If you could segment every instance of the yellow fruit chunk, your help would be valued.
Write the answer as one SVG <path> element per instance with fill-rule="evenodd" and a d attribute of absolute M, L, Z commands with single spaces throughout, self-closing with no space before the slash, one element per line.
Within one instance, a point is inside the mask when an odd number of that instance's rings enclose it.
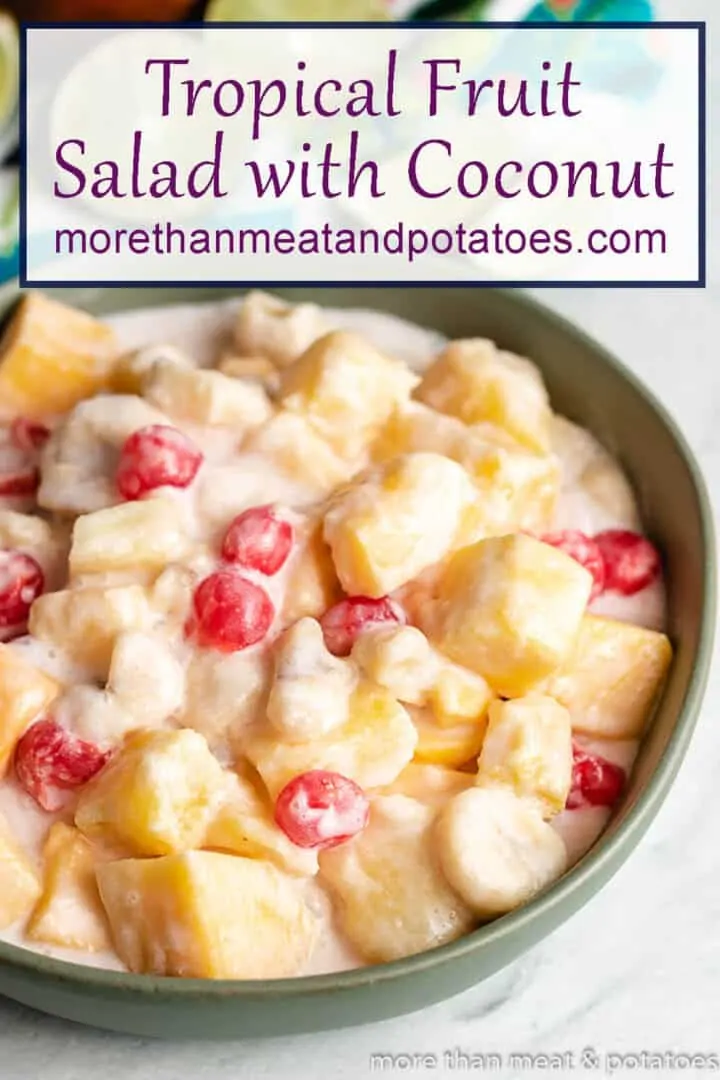
<path fill-rule="evenodd" d="M 423 705 L 438 674 L 439 658 L 421 631 L 411 626 L 392 625 L 374 628 L 360 634 L 352 649 L 352 658 L 370 680 L 384 687 L 398 700 L 406 704 Z"/>
<path fill-rule="evenodd" d="M 456 664 L 446 662 L 441 664 L 432 685 L 427 701 L 437 723 L 442 726 L 451 727 L 470 721 L 477 724 L 485 718 L 494 695 L 485 679 L 478 674 Z"/>
<path fill-rule="evenodd" d="M 435 809 L 401 795 L 375 797 L 371 804 L 370 821 L 365 830 L 350 841 L 320 855 L 321 878 L 330 890 L 341 928 L 357 951 L 371 963 L 392 961 L 421 952 L 452 941 L 472 929 L 474 922 L 472 914 L 448 884 L 438 866 L 432 833 Z"/>
<path fill-rule="evenodd" d="M 315 769 L 327 769 L 348 777 L 365 789 L 389 784 L 412 758 L 417 740 L 417 733 L 408 713 L 386 690 L 368 683 L 360 683 L 350 700 L 350 717 L 346 724 L 324 737 L 301 743 L 280 742 L 277 732 L 267 727 L 248 737 L 244 745 L 245 754 L 258 770 L 273 799 L 294 776 Z"/>
<path fill-rule="evenodd" d="M 229 776 L 227 796 L 209 825 L 202 846 L 207 849 L 214 849 L 251 858 L 268 860 L 285 872 L 300 876 L 313 876 L 318 870 L 317 854 L 314 850 L 297 847 L 273 821 L 272 806 L 266 794 L 255 787 L 251 781 L 241 776 Z"/>
<path fill-rule="evenodd" d="M 632 624 L 592 615 L 584 615 L 574 649 L 544 689 L 569 709 L 573 729 L 584 734 L 610 739 L 631 739 L 641 737 L 646 726 L 672 660 L 672 647 L 666 635 Z"/>
<path fill-rule="evenodd" d="M 30 724 L 43 713 L 60 692 L 61 687 L 58 682 L 27 662 L 10 646 L 0 644 L 0 778 L 4 775 L 18 739 Z"/>
<path fill-rule="evenodd" d="M 355 465 L 341 458 L 313 428 L 305 416 L 281 408 L 276 414 L 248 438 L 243 445 L 243 450 L 253 453 L 261 454 L 292 480 L 319 497 L 330 493 L 335 487 L 349 478 L 355 470 Z"/>
<path fill-rule="evenodd" d="M 262 387 L 272 400 L 277 394 L 280 383 L 280 374 L 274 363 L 267 356 L 240 356 L 231 351 L 223 353 L 216 365 L 216 369 L 224 375 L 230 378 L 248 380 Z"/>
<path fill-rule="evenodd" d="M 324 535 L 331 549 L 336 570 L 344 590 L 350 595 L 382 596 L 396 589 L 442 558 L 455 547 L 476 497 L 475 490 L 465 470 L 449 459 L 437 454 L 420 453 L 403 455 L 365 473 L 331 499 L 325 516 Z"/>
<path fill-rule="evenodd" d="M 407 765 L 395 780 L 381 791 L 383 795 L 402 795 L 432 806 L 441 806 L 451 797 L 475 785 L 475 777 L 474 773 L 414 761 Z"/>
<path fill-rule="evenodd" d="M 75 824 L 89 839 L 124 846 L 134 854 L 151 856 L 180 851 L 199 846 L 222 798 L 227 776 L 200 734 L 190 730 L 158 730 L 132 733 L 123 747 L 96 778 L 82 790 L 76 810 Z"/>
<path fill-rule="evenodd" d="M 44 847 L 44 878 L 42 895 L 32 914 L 26 933 L 30 940 L 51 945 L 94 952 L 111 948 L 107 922 L 98 891 L 95 875 L 95 862 L 90 845 L 76 829 L 59 822 L 52 826 Z"/>
<path fill-rule="evenodd" d="M 38 293 L 31 293 L 22 300 L 0 342 L 0 408 L 4 413 L 15 412 L 35 416 L 65 412 L 81 400 L 94 394 L 105 384 L 112 360 L 117 350 L 114 332 L 107 326 L 85 313 Z"/>
<path fill-rule="evenodd" d="M 476 539 L 518 530 L 540 530 L 551 525 L 559 491 L 560 475 L 558 463 L 553 455 L 536 453 L 519 444 L 504 429 L 485 424 L 469 426 L 454 417 L 447 416 L 414 401 L 404 409 L 398 409 L 389 420 L 374 446 L 374 460 L 385 460 L 398 454 L 423 451 L 444 454 L 464 467 L 478 489 Z"/>
<path fill-rule="evenodd" d="M 238 353 L 244 356 L 267 356 L 277 367 L 285 367 L 293 362 L 317 339 L 330 330 L 323 311 L 314 304 L 303 304 L 293 305 L 275 296 L 258 291 L 252 291 L 244 298 L 237 317 L 234 334 L 234 343 Z"/>
<path fill-rule="evenodd" d="M 255 429 L 271 417 L 272 407 L 264 389 L 253 382 L 232 378 L 217 371 L 182 366 L 172 362 L 158 360 L 144 380 L 143 395 L 146 399 L 169 416 L 197 423 L 219 426 L 230 426 L 244 434 Z"/>
<path fill-rule="evenodd" d="M 125 631 L 145 629 L 149 625 L 151 613 L 146 592 L 139 584 L 106 588 L 96 587 L 73 588 L 39 596 L 30 609 L 29 632 L 40 640 L 64 648 L 75 663 L 87 667 L 96 677 L 107 678 L 114 645 L 119 635 Z"/>
<path fill-rule="evenodd" d="M 321 521 L 316 521 L 305 527 L 304 534 L 298 536 L 296 547 L 287 571 L 287 581 L 281 613 L 282 625 L 288 625 L 303 617 L 319 618 L 340 598 L 342 594 L 335 570 L 330 549 L 324 540 Z"/>
<path fill-rule="evenodd" d="M 485 717 L 477 722 L 459 723 L 451 727 L 438 724 L 428 710 L 413 710 L 413 720 L 418 733 L 418 740 L 415 752 L 415 760 L 449 768 L 459 768 L 477 757 L 483 744 L 486 726 Z"/>
<path fill-rule="evenodd" d="M 176 503 L 159 497 L 145 500 L 128 502 L 79 517 L 74 525 L 70 555 L 70 571 L 72 576 L 127 570 L 159 570 L 168 563 L 179 560 L 189 550 L 189 541 L 185 534 L 181 507 Z"/>
<path fill-rule="evenodd" d="M 538 369 L 527 359 L 497 349 L 493 342 L 484 338 L 451 342 L 427 371 L 417 392 L 417 398 L 440 411 L 457 417 L 469 425 L 487 421 L 506 429 L 515 439 L 534 450 L 544 451 L 549 448 L 551 413 L 548 396 Z"/>
<path fill-rule="evenodd" d="M 406 364 L 385 356 L 363 338 L 353 333 L 338 331 L 328 334 L 312 344 L 295 363 L 284 372 L 279 397 L 284 407 L 305 416 L 317 432 L 343 457 L 355 458 L 376 435 L 398 403 L 408 399 L 411 391 L 419 380 Z"/>
<path fill-rule="evenodd" d="M 572 775 L 572 734 L 568 710 L 552 698 L 537 693 L 509 701 L 496 701 L 490 707 L 488 726 L 478 764 L 477 784 L 482 787 L 505 787 L 536 805 L 543 817 L 548 818 L 564 809 L 570 788 Z"/>
<path fill-rule="evenodd" d="M 37 876 L 16 839 L 12 834 L 6 820 L 0 814 L 0 930 L 3 930 L 28 914 L 37 900 L 41 892 L 41 887 Z"/>
<path fill-rule="evenodd" d="M 438 602 L 424 608 L 420 618 L 426 632 L 438 647 L 456 662 L 481 674 L 498 694 L 508 697 L 522 696 L 559 667 L 572 649 L 593 585 L 590 572 L 564 553 L 525 535 L 519 534 L 483 540 L 456 553 L 444 568 L 436 584 Z"/>
<path fill-rule="evenodd" d="M 195 851 L 147 860 L 132 859 L 106 863 L 96 867 L 100 893 L 110 921 L 116 950 L 127 967 L 135 973 L 201 978 L 248 979 L 278 978 L 300 974 L 316 943 L 318 923 L 305 904 L 298 883 L 267 862 L 214 852 Z"/>

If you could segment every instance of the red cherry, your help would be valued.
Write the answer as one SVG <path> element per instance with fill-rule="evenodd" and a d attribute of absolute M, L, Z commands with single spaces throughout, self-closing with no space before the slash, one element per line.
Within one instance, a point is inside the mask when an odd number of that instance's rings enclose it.
<path fill-rule="evenodd" d="M 23 496 L 36 494 L 40 483 L 39 470 L 33 466 L 2 474 L 0 474 L 0 497 Z"/>
<path fill-rule="evenodd" d="M 291 523 L 276 516 L 274 509 L 270 504 L 246 510 L 234 519 L 228 528 L 223 542 L 222 553 L 223 559 L 248 569 L 254 569 L 268 576 L 276 574 L 286 562 L 293 545 L 294 531 Z"/>
<path fill-rule="evenodd" d="M 661 570 L 661 561 L 659 553 L 651 542 L 639 534 L 629 530 L 611 529 L 597 534 L 594 539 L 602 555 L 605 566 L 605 589 L 627 596 L 634 595 L 649 585 L 659 577 Z"/>
<path fill-rule="evenodd" d="M 566 804 L 566 809 L 572 810 L 587 806 L 612 807 L 620 797 L 625 786 L 626 776 L 624 769 L 599 755 L 592 754 L 574 744 L 573 749 L 573 766 L 571 787 Z"/>
<path fill-rule="evenodd" d="M 348 656 L 357 637 L 367 628 L 385 623 L 403 624 L 406 618 L 400 607 L 387 596 L 376 599 L 360 596 L 344 598 L 325 612 L 320 621 L 323 630 L 326 646 L 330 652 L 337 656 Z"/>
<path fill-rule="evenodd" d="M 186 633 L 196 639 L 200 645 L 224 652 L 238 651 L 259 642 L 267 635 L 275 614 L 273 604 L 264 589 L 245 578 L 237 570 L 226 568 L 209 575 L 196 587 L 193 598 L 193 612 L 186 627 Z"/>
<path fill-rule="evenodd" d="M 54 812 L 61 808 L 65 800 L 63 792 L 83 785 L 99 772 L 106 763 L 110 755 L 92 744 L 74 736 L 51 719 L 37 721 L 26 731 L 17 744 L 15 751 L 15 773 L 20 784 L 44 810 Z"/>
<path fill-rule="evenodd" d="M 605 585 L 605 564 L 600 549 L 595 541 L 579 530 L 565 530 L 543 534 L 539 538 L 540 540 L 562 551 L 586 568 L 591 574 L 593 578 L 593 585 L 590 597 L 590 602 L 603 592 Z"/>
<path fill-rule="evenodd" d="M 281 791 L 275 804 L 275 822 L 294 844 L 303 848 L 326 849 L 334 847 L 348 840 L 363 830 L 369 818 L 369 802 L 363 790 L 352 780 L 340 774 L 323 770 L 313 770 L 294 777 Z"/>
<path fill-rule="evenodd" d="M 26 622 L 33 601 L 42 593 L 44 586 L 44 574 L 37 562 L 29 555 L 13 550 L 0 550 L 0 628 L 19 627 Z"/>
<path fill-rule="evenodd" d="M 26 417 L 18 417 L 12 423 L 10 429 L 10 441 L 18 448 L 27 452 L 35 451 L 41 449 L 50 437 L 50 429 L 43 424 Z"/>
<path fill-rule="evenodd" d="M 117 489 L 126 500 L 135 500 L 160 487 L 167 486 L 185 488 L 193 481 L 203 461 L 203 454 L 187 436 L 173 427 L 162 425 L 151 425 L 137 431 L 128 438 L 122 448 L 116 476 Z"/>

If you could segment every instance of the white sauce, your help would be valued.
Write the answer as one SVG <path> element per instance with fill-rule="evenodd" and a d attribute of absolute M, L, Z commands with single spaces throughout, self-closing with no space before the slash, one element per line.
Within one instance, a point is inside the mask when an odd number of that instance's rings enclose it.
<path fill-rule="evenodd" d="M 205 542 L 233 516 L 246 506 L 273 500 L 300 508 L 313 500 L 309 492 L 259 456 L 235 451 L 235 435 L 182 424 L 183 429 L 200 444 L 207 458 L 191 491 L 169 491 L 187 509 L 189 532 Z M 561 463 L 563 480 L 555 527 L 580 529 L 591 534 L 610 527 L 639 528 L 637 503 L 620 469 L 590 434 L 558 417 L 553 444 Z M 117 315 L 107 320 L 117 331 L 122 347 L 129 350 L 148 344 L 165 343 L 178 347 L 201 365 L 209 365 L 228 344 L 239 301 L 235 299 L 219 303 L 169 306 Z M 442 336 L 389 315 L 358 310 L 325 310 L 324 315 L 334 327 L 356 330 L 381 348 L 421 370 L 443 344 Z M 0 811 L 33 860 L 40 864 L 42 842 L 52 819 L 10 780 L 0 781 Z M 323 973 L 361 966 L 362 962 L 336 930 L 327 894 L 313 881 L 307 885 L 309 903 L 324 925 L 307 973 Z M 658 629 L 664 625 L 665 594 L 661 582 L 630 598 L 606 594 L 592 604 L 591 611 Z M 565 841 L 571 865 L 589 849 L 606 826 L 610 812 L 596 807 L 563 812 L 552 823 Z M 33 664 L 67 684 L 90 681 L 88 675 L 53 648 L 27 637 L 13 643 Z M 81 964 L 119 969 L 123 966 L 113 953 L 89 954 L 35 945 L 36 951 Z M 588 748 L 630 769 L 637 750 L 637 742 L 585 741 Z M 289 567 L 269 581 L 271 597 L 279 608 Z M 25 945 L 20 925 L 0 934 L 4 940 Z M 212 555 L 198 557 L 212 570 Z"/>

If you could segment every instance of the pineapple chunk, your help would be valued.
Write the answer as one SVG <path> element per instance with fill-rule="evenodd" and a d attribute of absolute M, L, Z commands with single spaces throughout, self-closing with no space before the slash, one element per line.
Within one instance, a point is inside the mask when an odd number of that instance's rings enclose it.
<path fill-rule="evenodd" d="M 244 442 L 243 450 L 262 455 L 310 494 L 320 497 L 328 494 L 353 474 L 356 466 L 341 458 L 312 427 L 306 417 L 281 408 L 267 423 L 263 425 Z"/>
<path fill-rule="evenodd" d="M 418 740 L 415 752 L 415 760 L 452 769 L 460 768 L 477 757 L 483 744 L 486 728 L 486 718 L 458 723 L 451 727 L 439 725 L 429 711 L 415 709 L 412 713 L 414 723 L 418 733 Z"/>
<path fill-rule="evenodd" d="M 272 806 L 266 794 L 257 789 L 250 779 L 233 775 L 228 778 L 228 795 L 209 825 L 202 846 L 207 849 L 219 850 L 251 858 L 268 860 L 285 872 L 300 876 L 311 876 L 317 873 L 318 866 L 317 851 L 297 847 L 273 821 Z"/>
<path fill-rule="evenodd" d="M 214 852 L 195 851 L 148 860 L 126 859 L 97 866 L 97 879 L 118 954 L 129 969 L 135 973 L 202 978 L 249 979 L 276 978 L 300 974 L 316 943 L 319 925 L 302 898 L 299 884 L 267 862 Z"/>
<path fill-rule="evenodd" d="M 386 688 L 398 700 L 409 705 L 430 707 L 438 724 L 450 727 L 469 721 L 480 721 L 485 715 L 493 695 L 486 681 L 480 676 L 441 657 L 432 647 L 422 632 L 414 626 L 380 626 L 359 636 L 352 649 L 352 658 L 370 680 Z"/>
<path fill-rule="evenodd" d="M 118 502 L 119 496 L 115 481 L 115 468 L 121 447 L 129 436 L 142 427 L 167 423 L 167 418 L 140 398 L 130 395 L 101 394 L 77 405 L 55 430 L 42 453 L 42 479 L 38 494 L 39 506 L 62 513 L 79 514 L 102 509 Z"/>
<path fill-rule="evenodd" d="M 563 841 L 532 804 L 517 797 L 507 789 L 486 789 L 475 787 L 452 798 L 439 814 L 435 834 L 437 852 L 447 880 L 479 918 L 488 919 L 506 913 L 525 903 L 561 875 L 567 867 L 567 853 Z"/>
<path fill-rule="evenodd" d="M 419 453 L 401 456 L 367 472 L 331 499 L 325 516 L 324 535 L 330 546 L 340 583 L 348 594 L 380 597 L 399 587 L 442 558 L 457 545 L 476 496 L 473 486 L 466 472 L 450 459 L 434 454 Z"/>
<path fill-rule="evenodd" d="M 407 765 L 395 780 L 381 791 L 382 795 L 402 795 L 434 807 L 442 806 L 451 797 L 472 787 L 475 782 L 475 774 L 441 766 L 414 761 Z"/>
<path fill-rule="evenodd" d="M 352 333 L 337 331 L 326 335 L 312 345 L 284 374 L 280 389 L 279 398 L 284 407 L 305 416 L 318 433 L 343 457 L 356 458 L 377 434 L 398 403 L 407 399 L 419 379 L 405 364 L 385 356 L 364 339 Z"/>
<path fill-rule="evenodd" d="M 591 573 L 566 554 L 525 535 L 519 534 L 483 540 L 455 554 L 443 570 L 436 585 L 438 602 L 423 609 L 421 620 L 429 637 L 452 659 L 484 676 L 496 693 L 509 698 L 522 696 L 559 667 L 572 649 L 592 588 Z"/>
<path fill-rule="evenodd" d="M 133 715 L 138 727 L 150 728 L 161 723 L 178 712 L 184 703 L 185 680 L 184 667 L 173 654 L 165 638 L 157 634 L 151 634 L 138 631 L 129 631 L 118 635 L 113 649 L 108 678 L 108 690 L 113 693 L 120 705 Z"/>
<path fill-rule="evenodd" d="M 231 426 L 244 433 L 252 431 L 271 417 L 272 407 L 265 391 L 255 383 L 230 377 L 218 371 L 184 367 L 170 361 L 157 361 L 144 381 L 143 396 L 155 406 L 170 416 L 201 424 Z"/>
<path fill-rule="evenodd" d="M 363 832 L 345 844 L 320 854 L 321 878 L 327 885 L 334 900 L 341 928 L 352 944 L 367 961 L 374 963 L 396 960 L 448 943 L 472 929 L 474 922 L 472 914 L 446 881 L 436 863 L 432 837 L 433 808 L 401 795 L 377 797 L 372 800 L 369 824 Z"/>
<path fill-rule="evenodd" d="M 177 561 L 189 552 L 190 542 L 185 533 L 181 507 L 168 499 L 152 498 L 146 500 L 129 502 L 81 516 L 74 525 L 69 561 L 71 576 L 127 570 L 160 570 L 169 562 Z"/>
<path fill-rule="evenodd" d="M 326 648 L 322 628 L 315 619 L 305 618 L 298 621 L 282 634 L 275 647 L 275 665 L 274 678 L 267 704 L 267 717 L 280 736 L 291 742 L 302 742 L 323 737 L 346 724 L 349 718 L 351 696 L 357 683 L 357 674 L 354 665 L 331 654 Z"/>
<path fill-rule="evenodd" d="M 638 739 L 644 731 L 672 660 L 672 647 L 666 635 L 628 623 L 588 614 L 584 616 L 574 649 L 560 668 L 543 688 L 569 710 L 573 729 L 587 735 L 613 739 Z"/>
<path fill-rule="evenodd" d="M 12 834 L 4 817 L 0 814 L 0 931 L 5 929 L 20 919 L 28 915 L 41 893 L 41 886 L 35 871 L 28 861 L 21 847 Z"/>
<path fill-rule="evenodd" d="M 332 559 L 331 552 L 323 537 L 322 521 L 314 521 L 303 529 L 296 530 L 296 546 L 288 567 L 284 598 L 280 614 L 281 624 L 286 626 L 304 617 L 320 618 L 342 595 Z"/>
<path fill-rule="evenodd" d="M 403 453 L 429 451 L 438 453 L 464 464 L 463 458 L 472 461 L 474 452 L 476 456 L 492 447 L 518 451 L 522 447 L 505 429 L 488 423 L 469 426 L 457 418 L 438 411 L 414 399 L 396 408 L 379 433 L 372 447 L 373 460 L 383 461 Z"/>
<path fill-rule="evenodd" d="M 153 856 L 186 850 L 201 844 L 209 822 L 213 818 L 225 787 L 226 775 L 200 734 L 189 730 L 171 731 L 142 731 L 130 735 L 122 749 L 98 776 L 82 790 L 76 810 L 75 823 L 89 839 L 126 846 L 133 854 Z"/>
<path fill-rule="evenodd" d="M 110 390 L 119 394 L 142 395 L 146 381 L 157 363 L 161 362 L 183 368 L 188 368 L 194 366 L 189 357 L 175 346 L 161 343 L 142 347 L 120 355 L 113 365 L 110 375 Z"/>
<path fill-rule="evenodd" d="M 406 710 L 386 691 L 369 683 L 361 683 L 351 697 L 349 721 L 325 737 L 302 743 L 279 742 L 276 732 L 267 728 L 248 735 L 244 748 L 245 754 L 258 770 L 272 798 L 276 798 L 284 786 L 296 775 L 316 769 L 325 769 L 339 773 L 352 779 L 361 787 L 370 788 L 389 784 L 412 758 L 417 741 L 417 733 Z"/>
<path fill-rule="evenodd" d="M 417 393 L 419 400 L 441 412 L 448 413 L 469 424 L 488 421 L 505 429 L 519 442 L 536 451 L 548 451 L 550 443 L 551 410 L 545 386 L 538 370 L 529 360 L 497 349 L 493 342 L 484 339 L 451 342 L 426 372 Z"/>
<path fill-rule="evenodd" d="M 116 349 L 115 335 L 111 329 L 84 312 L 72 308 L 39 293 L 31 293 L 22 300 L 0 342 L 0 403 L 4 413 L 21 413 L 34 416 L 61 413 L 69 409 L 79 401 L 94 394 L 105 384 Z"/>
<path fill-rule="evenodd" d="M 18 739 L 34 719 L 43 713 L 60 692 L 61 687 L 58 682 L 24 660 L 12 646 L 0 644 L 0 778 L 4 775 Z"/>
<path fill-rule="evenodd" d="M 86 668 L 98 678 L 106 678 L 116 640 L 123 631 L 143 629 L 149 625 L 151 612 L 146 591 L 139 584 L 106 588 L 94 586 L 68 589 L 39 596 L 32 606 L 29 621 L 29 632 L 40 640 L 65 649 L 74 662 Z"/>
<path fill-rule="evenodd" d="M 244 356 L 267 356 L 279 367 L 285 367 L 293 362 L 317 339 L 330 330 L 321 308 L 311 304 L 292 305 L 275 296 L 258 291 L 251 291 L 244 299 L 238 314 L 234 334 L 234 343 L 238 353 Z"/>
<path fill-rule="evenodd" d="M 438 674 L 439 659 L 422 632 L 413 626 L 381 626 L 359 636 L 352 649 L 352 658 L 368 678 L 387 689 L 397 700 L 410 705 L 423 705 Z"/>
<path fill-rule="evenodd" d="M 211 650 L 201 650 L 194 653 L 187 669 L 185 706 L 179 720 L 183 727 L 194 729 L 203 735 L 214 752 L 224 757 L 235 758 L 242 747 L 246 729 L 258 718 L 265 703 L 272 675 L 269 653 L 262 650 L 247 650 L 229 654 L 221 654 Z"/>
<path fill-rule="evenodd" d="M 487 425 L 468 426 L 456 418 L 444 415 L 418 403 L 412 403 L 406 408 L 395 411 L 373 448 L 374 460 L 385 460 L 400 453 L 427 451 L 445 455 L 464 467 L 475 484 L 479 494 L 477 539 L 515 530 L 546 530 L 552 522 L 560 488 L 560 469 L 554 455 L 534 453 L 517 443 L 502 429 Z"/>
<path fill-rule="evenodd" d="M 150 601 L 153 611 L 162 618 L 164 629 L 169 633 L 181 630 L 186 620 L 191 603 L 192 594 L 198 579 L 197 575 L 188 565 L 174 564 L 167 567 L 159 574 L 153 583 L 150 592 Z"/>
<path fill-rule="evenodd" d="M 30 940 L 45 944 L 94 952 L 105 950 L 111 947 L 107 922 L 98 891 L 95 875 L 95 862 L 91 847 L 77 830 L 58 821 L 52 826 L 44 847 L 44 870 L 43 893 L 31 916 L 26 933 Z"/>
<path fill-rule="evenodd" d="M 572 775 L 572 734 L 568 710 L 552 698 L 538 694 L 531 694 L 515 700 L 494 702 L 490 707 L 489 722 L 478 764 L 477 784 L 482 787 L 506 787 L 520 797 L 530 800 L 546 819 L 564 809 L 570 788 Z"/>
<path fill-rule="evenodd" d="M 459 665 L 446 661 L 441 666 L 436 675 L 427 700 L 436 721 L 440 726 L 451 727 L 471 721 L 477 724 L 485 719 L 493 696 L 491 689 L 483 677 Z"/>
<path fill-rule="evenodd" d="M 224 353 L 217 364 L 217 370 L 230 378 L 245 379 L 257 382 L 265 389 L 269 396 L 273 397 L 279 388 L 280 378 L 277 368 L 268 357 L 260 356 L 239 356 L 234 353 Z"/>

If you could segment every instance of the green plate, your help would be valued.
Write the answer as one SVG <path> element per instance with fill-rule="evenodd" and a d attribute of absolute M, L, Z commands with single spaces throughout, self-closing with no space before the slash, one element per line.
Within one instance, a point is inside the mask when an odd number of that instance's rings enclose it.
<path fill-rule="evenodd" d="M 453 995 L 485 979 L 537 944 L 594 896 L 631 853 L 663 803 L 687 749 L 698 714 L 710 662 L 715 616 L 715 551 L 710 507 L 704 484 L 687 444 L 669 416 L 632 374 L 577 329 L 517 293 L 461 288 L 414 289 L 358 289 L 278 290 L 289 297 L 348 307 L 361 306 L 392 312 L 456 337 L 490 336 L 509 349 L 533 357 L 543 370 L 556 409 L 592 430 L 624 464 L 638 492 L 646 526 L 665 554 L 669 596 L 669 631 L 677 652 L 653 727 L 645 741 L 627 791 L 608 829 L 587 856 L 555 885 L 531 903 L 456 942 L 406 960 L 350 972 L 289 980 L 242 982 L 145 977 L 88 968 L 43 957 L 27 950 L 0 943 L 0 992 L 37 1009 L 91 1025 L 137 1034 L 173 1038 L 227 1038 L 315 1031 L 376 1021 L 409 1012 Z M 56 290 L 57 298 L 99 314 L 148 305 L 208 300 L 233 294 L 229 289 L 121 289 L 107 290 Z M 6 312 L 18 295 L 16 286 L 0 289 L 0 312 Z"/>

